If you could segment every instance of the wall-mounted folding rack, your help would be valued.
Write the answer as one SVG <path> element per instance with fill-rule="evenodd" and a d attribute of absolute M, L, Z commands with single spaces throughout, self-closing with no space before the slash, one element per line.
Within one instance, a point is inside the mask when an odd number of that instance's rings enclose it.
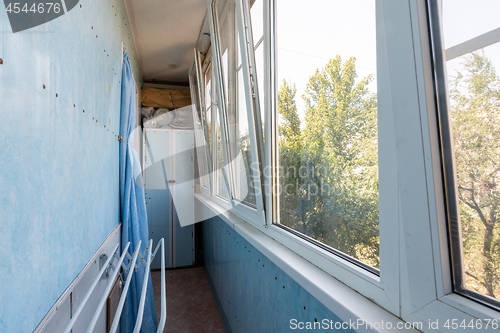
<path fill-rule="evenodd" d="M 159 249 L 161 249 L 161 316 L 157 331 L 157 333 L 163 332 L 166 321 L 166 296 L 165 273 L 165 251 L 164 240 L 162 237 L 159 241 L 154 251 L 152 251 L 153 245 L 153 240 L 150 240 L 142 255 L 140 252 L 141 241 L 137 245 L 132 256 L 128 252 L 130 245 L 130 241 L 126 245 L 120 257 L 118 254 L 119 244 L 116 245 L 111 254 L 101 268 L 78 308 L 65 328 L 64 333 L 69 333 L 83 310 L 94 289 L 103 276 L 113 269 L 113 273 L 110 276 L 109 282 L 103 294 L 91 320 L 86 332 L 92 333 L 98 320 L 99 316 L 114 285 L 114 283 L 121 267 L 126 275 L 126 282 L 119 301 L 117 310 L 111 326 L 110 333 L 115 333 L 117 330 L 125 301 L 130 285 L 133 273 L 138 271 L 143 263 L 145 265 L 146 273 L 144 277 L 136 323 L 133 332 L 137 333 L 141 330 L 147 288 L 150 275 L 150 266 Z M 118 259 L 116 266 L 112 264 L 114 258 Z M 128 265 L 124 263 L 126 256 L 129 260 Z"/>

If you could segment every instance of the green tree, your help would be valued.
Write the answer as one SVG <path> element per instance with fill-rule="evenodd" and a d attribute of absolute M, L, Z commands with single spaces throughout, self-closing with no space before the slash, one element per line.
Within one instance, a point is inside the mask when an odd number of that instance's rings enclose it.
<path fill-rule="evenodd" d="M 289 146 L 293 146 L 299 144 L 301 132 L 300 127 L 300 120 L 295 102 L 296 88 L 294 83 L 289 84 L 284 79 L 282 85 L 278 93 L 278 106 L 279 116 L 281 117 L 279 127 L 279 133 L 281 140 Z"/>
<path fill-rule="evenodd" d="M 492 297 L 499 296 L 500 286 L 498 282 L 500 278 L 500 241 L 498 233 L 498 217 L 500 206 L 500 78 L 496 73 L 493 65 L 483 52 L 475 52 L 464 58 L 463 69 L 451 82 L 450 96 L 456 159 L 457 179 L 460 204 L 466 277 L 468 286 Z"/>
<path fill-rule="evenodd" d="M 278 93 L 278 113 L 280 118 L 279 125 L 279 139 L 280 181 L 280 209 L 281 223 L 290 227 L 296 229 L 297 220 L 295 216 L 298 197 L 296 188 L 299 180 L 298 174 L 301 164 L 301 135 L 300 120 L 295 102 L 296 88 L 294 84 L 290 84 L 284 79 Z"/>
<path fill-rule="evenodd" d="M 284 207 L 289 210 L 285 224 L 317 240 L 376 267 L 379 267 L 378 198 L 378 168 L 376 95 L 369 92 L 368 86 L 373 78 L 369 76 L 357 81 L 354 56 L 343 63 L 339 55 L 329 61 L 324 68 L 316 71 L 310 78 L 303 96 L 306 105 L 305 116 L 305 128 L 301 131 L 295 104 L 293 98 L 296 92 L 294 86 L 284 82 L 279 92 L 280 136 L 280 167 L 287 168 L 289 164 L 299 166 L 298 175 L 294 178 L 287 173 L 286 184 L 296 181 L 294 197 L 287 193 L 286 198 L 296 201 L 294 208 L 287 202 Z"/>

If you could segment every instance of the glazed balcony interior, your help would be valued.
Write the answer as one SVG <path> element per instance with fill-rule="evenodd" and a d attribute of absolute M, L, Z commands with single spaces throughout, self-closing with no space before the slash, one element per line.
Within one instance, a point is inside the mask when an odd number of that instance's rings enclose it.
<path fill-rule="evenodd" d="M 119 313 L 122 331 L 132 331 L 137 321 L 160 332 L 166 317 L 165 331 L 183 331 L 182 295 L 197 295 L 211 304 L 205 323 L 193 323 L 194 330 L 238 332 L 274 332 L 322 329 L 353 332 L 484 330 L 497 333 L 500 318 L 499 195 L 500 89 L 500 24 L 498 17 L 500 3 L 487 0 L 309 0 L 194 0 L 178 1 L 142 0 L 76 1 L 64 0 L 56 16 L 45 16 L 11 3 L 1 15 L 0 72 L 3 121 L 0 132 L 0 241 L 8 251 L 0 266 L 0 332 L 34 332 L 86 331 L 90 321 L 97 332 L 117 329 Z M 128 292 L 142 310 L 121 309 L 120 297 Z M 206 285 L 210 288 L 194 292 L 189 281 Z M 25 311 L 26 299 L 31 299 L 31 311 Z"/>

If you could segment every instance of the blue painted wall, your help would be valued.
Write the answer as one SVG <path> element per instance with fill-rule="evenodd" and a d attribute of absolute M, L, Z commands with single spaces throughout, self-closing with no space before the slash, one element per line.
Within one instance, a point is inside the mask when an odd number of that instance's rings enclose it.
<path fill-rule="evenodd" d="M 299 330 L 290 328 L 290 320 L 295 318 L 299 322 L 321 322 L 324 318 L 341 324 L 341 320 L 254 247 L 217 216 L 203 222 L 203 250 L 205 263 L 232 332 L 252 333 L 257 332 L 308 332 L 308 329 Z M 334 330 L 336 332 L 354 332 L 351 330 Z"/>
<path fill-rule="evenodd" d="M 134 49 L 126 11 L 122 0 L 84 0 L 66 14 L 50 22 L 23 32 L 12 34 L 5 9 L 0 9 L 0 57 L 4 63 L 0 65 L 0 249 L 0 332 L 32 332 L 57 299 L 77 275 L 108 235 L 119 224 L 118 144 L 121 68 L 121 42 L 124 41 L 133 63 L 135 77 L 139 84 L 142 80 Z"/>

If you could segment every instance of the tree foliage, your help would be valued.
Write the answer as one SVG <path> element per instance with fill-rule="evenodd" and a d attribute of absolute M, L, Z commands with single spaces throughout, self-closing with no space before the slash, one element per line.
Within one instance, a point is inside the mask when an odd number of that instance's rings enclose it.
<path fill-rule="evenodd" d="M 357 80 L 354 57 L 344 62 L 337 56 L 329 61 L 324 68 L 318 69 L 309 79 L 303 98 L 305 102 L 305 124 L 301 123 L 295 100 L 297 90 L 292 82 L 283 81 L 278 94 L 280 167 L 280 215 L 281 223 L 377 268 L 379 264 L 378 195 L 377 115 L 376 95 L 369 92 L 368 86 L 372 78 L 367 77 Z M 498 220 L 500 212 L 500 80 L 490 60 L 480 51 L 464 57 L 463 68 L 450 83 L 451 109 L 454 136 L 458 189 L 460 205 L 467 287 L 497 298 L 500 294 L 500 241 Z"/>
<path fill-rule="evenodd" d="M 475 52 L 464 58 L 463 68 L 451 82 L 450 94 L 452 103 L 451 111 L 454 137 L 458 188 L 460 204 L 466 278 L 467 286 L 493 297 L 498 297 L 500 293 L 500 242 L 498 221 L 500 205 L 500 78 L 496 73 L 492 63 L 483 52 Z"/>
<path fill-rule="evenodd" d="M 378 196 L 378 171 L 376 95 L 369 92 L 368 86 L 373 77 L 366 77 L 358 81 L 355 66 L 355 57 L 348 59 L 344 64 L 339 55 L 329 61 L 324 68 L 317 70 L 310 78 L 303 98 L 306 104 L 305 117 L 305 127 L 301 129 L 299 116 L 294 100 L 297 88 L 291 83 L 283 82 L 278 94 L 280 147 L 281 223 L 349 255 L 376 267 L 379 267 Z"/>

